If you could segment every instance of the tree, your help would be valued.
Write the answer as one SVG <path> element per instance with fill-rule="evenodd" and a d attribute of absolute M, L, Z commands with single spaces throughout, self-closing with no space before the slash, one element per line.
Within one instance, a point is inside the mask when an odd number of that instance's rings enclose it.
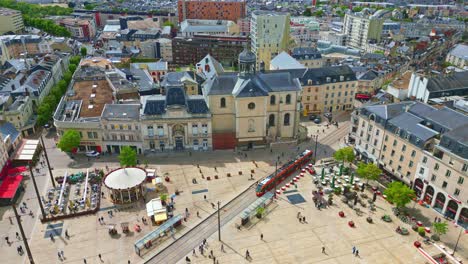
<path fill-rule="evenodd" d="M 358 175 L 362 178 L 367 179 L 367 184 L 369 181 L 370 180 L 378 180 L 378 179 L 382 173 L 382 172 L 374 163 L 370 163 L 366 164 L 367 163 L 360 162 L 356 171 Z"/>
<path fill-rule="evenodd" d="M 124 146 L 121 150 L 119 156 L 120 165 L 123 167 L 129 167 L 136 166 L 137 164 L 137 154 L 135 150 L 128 146 Z"/>
<path fill-rule="evenodd" d="M 58 148 L 65 152 L 70 152 L 74 149 L 75 149 L 79 146 L 81 141 L 81 137 L 78 131 L 74 130 L 67 130 L 62 136 L 58 144 Z"/>
<path fill-rule="evenodd" d="M 80 52 L 82 57 L 85 57 L 87 54 L 87 48 L 85 47 L 81 47 Z"/>
<path fill-rule="evenodd" d="M 433 229 L 436 234 L 440 237 L 442 235 L 446 234 L 448 230 L 448 224 L 445 222 L 434 222 L 433 225 Z"/>
<path fill-rule="evenodd" d="M 69 66 L 69 70 L 70 72 L 74 72 L 77 68 L 77 65 L 75 64 L 70 64 Z"/>
<path fill-rule="evenodd" d="M 312 13 L 310 8 L 308 8 L 303 12 L 303 16 L 307 16 L 308 17 L 312 16 Z"/>
<path fill-rule="evenodd" d="M 407 204 L 411 202 L 415 197 L 415 191 L 403 183 L 398 181 L 394 181 L 388 185 L 387 189 L 384 190 L 384 194 L 386 195 L 388 201 L 389 201 L 395 204 L 397 208 L 402 208 Z"/>
<path fill-rule="evenodd" d="M 171 22 L 171 21 L 167 21 L 163 23 L 163 26 L 171 26 L 169 27 L 173 28 L 175 27 L 174 23 Z"/>
<path fill-rule="evenodd" d="M 79 56 L 74 56 L 70 58 L 69 63 L 72 64 L 78 65 L 80 63 L 81 59 L 81 57 Z"/>
<path fill-rule="evenodd" d="M 334 156 L 335 160 L 340 161 L 344 164 L 346 162 L 353 162 L 355 158 L 355 156 L 354 151 L 352 147 L 347 147 L 337 150 L 334 154 Z"/>

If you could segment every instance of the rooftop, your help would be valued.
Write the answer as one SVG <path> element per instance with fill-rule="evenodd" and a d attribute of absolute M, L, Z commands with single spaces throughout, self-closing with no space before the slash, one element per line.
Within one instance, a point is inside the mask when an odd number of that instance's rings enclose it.
<path fill-rule="evenodd" d="M 402 90 L 406 90 L 408 89 L 412 74 L 412 72 L 411 71 L 407 71 L 397 79 L 392 82 L 391 85 L 394 89 Z"/>
<path fill-rule="evenodd" d="M 99 57 L 94 57 L 92 58 L 82 59 L 80 63 L 80 66 L 96 66 L 105 69 L 111 69 L 112 67 L 112 62 L 109 60 L 105 58 Z"/>
<path fill-rule="evenodd" d="M 0 15 L 2 16 L 6 16 L 18 14 L 21 14 L 21 12 L 19 11 L 7 8 L 1 7 L 0 10 Z"/>
<path fill-rule="evenodd" d="M 297 47 L 299 48 L 294 48 L 292 51 L 291 56 L 296 59 L 319 59 L 322 57 L 320 53 L 316 48 L 306 47 Z"/>
<path fill-rule="evenodd" d="M 331 84 L 339 82 L 356 81 L 356 75 L 349 66 L 345 65 L 346 66 L 336 66 L 317 68 L 309 68 L 301 79 L 302 84 L 307 84 L 310 79 L 313 85 L 329 83 Z"/>
<path fill-rule="evenodd" d="M 468 45 L 463 44 L 459 44 L 455 46 L 455 48 L 450 51 L 449 54 L 456 57 L 461 58 L 465 60 L 468 60 Z"/>
<path fill-rule="evenodd" d="M 139 119 L 140 104 L 106 104 L 102 113 L 102 118 L 107 119 L 127 119 L 134 120 Z"/>
<path fill-rule="evenodd" d="M 113 103 L 113 92 L 111 87 L 107 80 L 103 79 L 104 80 L 90 81 L 76 81 L 73 87 L 74 95 L 70 96 L 70 100 L 82 100 L 81 109 L 79 115 L 80 118 L 93 117 L 97 117 L 101 116 L 105 104 L 109 104 Z"/>
<path fill-rule="evenodd" d="M 468 87 L 468 74 L 465 73 L 467 72 L 457 72 L 447 76 L 440 76 L 429 78 L 427 86 L 427 90 L 431 92 L 459 89 Z"/>
<path fill-rule="evenodd" d="M 306 67 L 300 63 L 294 58 L 292 57 L 287 53 L 283 51 L 271 60 L 270 65 L 276 69 L 303 69 Z"/>

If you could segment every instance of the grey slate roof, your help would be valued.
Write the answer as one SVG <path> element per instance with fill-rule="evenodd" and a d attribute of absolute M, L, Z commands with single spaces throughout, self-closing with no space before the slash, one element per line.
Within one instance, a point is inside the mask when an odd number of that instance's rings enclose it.
<path fill-rule="evenodd" d="M 148 100 L 144 106 L 144 109 L 143 114 L 146 115 L 160 115 L 164 113 L 165 113 L 165 106 L 166 108 L 165 100 Z"/>
<path fill-rule="evenodd" d="M 105 119 L 131 119 L 135 120 L 139 119 L 139 111 L 140 105 L 138 104 L 106 104 L 104 107 L 101 117 Z"/>
<path fill-rule="evenodd" d="M 307 47 L 297 47 L 299 48 L 294 48 L 292 51 L 291 56 L 296 59 L 301 60 L 308 59 L 306 60 L 318 59 L 322 58 L 322 56 L 319 51 L 315 48 Z"/>
<path fill-rule="evenodd" d="M 445 107 L 436 111 L 433 111 L 427 115 L 426 116 L 425 118 L 430 121 L 434 123 L 438 124 L 448 130 L 451 130 L 457 128 L 466 124 L 468 124 L 468 116 L 465 115 L 449 108 Z"/>
<path fill-rule="evenodd" d="M 423 118 L 429 114 L 434 111 L 437 111 L 437 109 L 431 106 L 419 102 L 415 102 L 411 107 L 409 110 L 409 112 L 415 115 Z"/>
<path fill-rule="evenodd" d="M 407 105 L 411 105 L 413 103 L 411 102 L 404 102 L 400 103 L 384 105 L 372 105 L 364 107 L 366 111 L 373 113 L 381 118 L 385 120 L 388 120 L 395 117 L 404 112 Z"/>
<path fill-rule="evenodd" d="M 376 79 L 378 77 L 378 73 L 377 72 L 373 70 L 370 70 L 366 72 L 362 74 L 361 74 L 356 78 L 359 80 L 368 80 L 370 81 Z"/>
<path fill-rule="evenodd" d="M 188 113 L 195 114 L 205 114 L 209 113 L 209 109 L 202 95 L 197 95 L 187 96 L 184 91 L 182 87 L 173 87 L 168 90 L 166 96 L 161 95 L 157 95 L 149 96 L 142 100 L 143 105 L 143 109 L 142 113 L 145 115 L 161 115 L 166 113 L 167 107 L 173 105 L 181 106 L 185 106 Z"/>
<path fill-rule="evenodd" d="M 199 98 L 193 98 L 195 99 L 190 98 L 187 102 L 188 112 L 195 114 L 199 114 L 208 113 L 209 111 L 208 107 L 204 99 L 203 98 L 197 99 Z"/>
<path fill-rule="evenodd" d="M 312 84 L 314 85 L 327 83 L 327 77 L 331 78 L 330 84 L 340 82 L 340 76 L 344 76 L 344 81 L 351 81 L 356 80 L 356 75 L 349 66 L 345 65 L 346 66 L 336 66 L 317 68 L 309 68 L 302 78 L 300 80 L 303 85 L 308 83 L 308 80 L 312 80 Z"/>
<path fill-rule="evenodd" d="M 6 122 L 0 122 L 0 132 L 2 135 L 3 139 L 4 139 L 8 136 L 10 136 L 11 140 L 11 142 L 13 142 L 17 139 L 20 134 L 19 132 L 12 123 Z"/>
<path fill-rule="evenodd" d="M 182 87 L 176 87 L 168 89 L 166 97 L 166 105 L 185 105 L 186 103 L 185 93 Z"/>
<path fill-rule="evenodd" d="M 468 74 L 465 72 L 456 72 L 449 76 L 444 77 L 444 76 L 435 77 L 433 78 L 429 78 L 427 86 L 427 90 L 431 92 L 459 89 L 464 88 L 468 88 Z"/>
<path fill-rule="evenodd" d="M 389 123 L 401 129 L 410 134 L 415 136 L 423 141 L 425 141 L 437 135 L 437 132 L 421 124 L 424 120 L 408 112 L 404 112 L 404 113 L 390 120 Z"/>
<path fill-rule="evenodd" d="M 459 58 L 461 58 L 465 60 L 468 60 L 468 45 L 461 44 L 457 44 L 454 49 L 449 52 L 449 54 Z"/>

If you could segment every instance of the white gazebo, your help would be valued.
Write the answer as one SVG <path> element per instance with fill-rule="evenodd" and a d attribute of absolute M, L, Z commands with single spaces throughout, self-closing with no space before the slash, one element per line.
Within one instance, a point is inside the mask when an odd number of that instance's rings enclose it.
<path fill-rule="evenodd" d="M 144 169 L 136 167 L 130 167 L 128 168 L 120 168 L 112 171 L 107 174 L 104 179 L 104 184 L 110 192 L 110 196 L 113 202 L 118 204 L 129 203 L 136 201 L 141 198 L 144 194 L 144 188 L 142 188 L 143 183 L 145 182 L 147 173 Z"/>

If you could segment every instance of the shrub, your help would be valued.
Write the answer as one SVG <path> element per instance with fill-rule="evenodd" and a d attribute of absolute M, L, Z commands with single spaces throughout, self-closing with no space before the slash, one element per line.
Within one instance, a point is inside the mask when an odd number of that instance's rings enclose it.
<path fill-rule="evenodd" d="M 418 227 L 418 231 L 417 231 L 420 236 L 425 236 L 425 232 L 426 234 L 425 229 L 424 227 Z"/>
<path fill-rule="evenodd" d="M 340 195 L 342 191 L 341 188 L 335 188 L 334 191 L 335 196 L 336 195 Z"/>
<path fill-rule="evenodd" d="M 265 208 L 264 207 L 261 207 L 257 208 L 256 212 L 256 216 L 259 218 L 261 218 L 263 215 L 265 211 Z"/>
<path fill-rule="evenodd" d="M 167 194 L 161 194 L 160 197 L 161 201 L 166 201 L 167 199 Z"/>

